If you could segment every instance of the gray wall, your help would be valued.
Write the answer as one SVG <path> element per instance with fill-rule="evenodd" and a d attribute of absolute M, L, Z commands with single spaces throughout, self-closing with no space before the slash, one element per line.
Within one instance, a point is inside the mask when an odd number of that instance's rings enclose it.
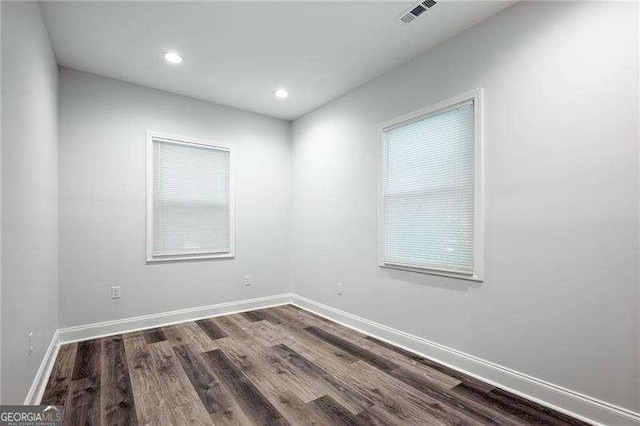
<path fill-rule="evenodd" d="M 60 326 L 65 327 L 289 292 L 290 128 L 289 122 L 68 69 L 61 69 L 61 119 L 60 170 L 61 232 Z M 189 137 L 213 140 L 233 146 L 236 158 L 236 258 L 229 260 L 206 260 L 145 264 L 145 130 L 171 133 Z M 109 292 L 112 285 L 122 285 L 122 299 L 111 301 Z M 253 287 L 244 287 L 244 275 L 252 275 Z"/>
<path fill-rule="evenodd" d="M 377 79 L 293 122 L 292 185 L 292 280 L 294 292 L 329 305 L 636 411 L 640 410 L 638 336 L 638 4 L 626 3 L 590 3 L 526 2 L 514 6 Z M 378 151 L 377 124 L 480 86 L 486 88 L 486 280 L 481 284 L 449 278 L 382 269 L 377 266 L 377 189 Z M 335 282 L 344 282 L 343 297 L 335 294 Z"/>
<path fill-rule="evenodd" d="M 1 249 L 1 304 L 2 320 L 1 383 L 3 404 L 23 402 L 57 325 L 58 270 L 58 70 L 38 2 L 1 2 L 2 50 L 2 157 L 1 174 L 2 190 Z M 28 357 L 27 333 L 32 330 L 35 351 Z"/>

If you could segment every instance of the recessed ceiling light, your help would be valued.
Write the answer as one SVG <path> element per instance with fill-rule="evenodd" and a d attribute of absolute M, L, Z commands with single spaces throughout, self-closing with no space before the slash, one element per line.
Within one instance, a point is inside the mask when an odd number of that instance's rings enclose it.
<path fill-rule="evenodd" d="M 179 54 L 175 52 L 166 52 L 162 54 L 163 59 L 167 62 L 173 64 L 179 64 L 183 62 L 184 61 L 183 57 Z"/>
<path fill-rule="evenodd" d="M 278 98 L 284 98 L 288 97 L 288 93 L 286 89 L 282 88 L 280 88 L 273 91 L 274 95 Z"/>

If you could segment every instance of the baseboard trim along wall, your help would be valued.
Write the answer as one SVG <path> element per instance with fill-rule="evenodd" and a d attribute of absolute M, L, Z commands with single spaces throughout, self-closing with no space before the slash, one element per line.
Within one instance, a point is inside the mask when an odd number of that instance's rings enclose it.
<path fill-rule="evenodd" d="M 428 340 L 351 314 L 292 293 L 287 293 L 273 296 L 263 297 L 131 318 L 61 329 L 55 333 L 27 396 L 24 404 L 39 404 L 42 397 L 60 345 L 68 343 L 163 326 L 210 317 L 287 304 L 292 304 L 355 330 L 390 343 L 526 398 L 593 424 L 612 425 L 640 425 L 640 414 L 499 365 Z"/>
<path fill-rule="evenodd" d="M 277 295 L 211 305 L 142 316 L 67 328 L 59 330 L 59 339 L 62 344 L 107 336 L 169 325 L 206 318 L 280 305 L 287 304 L 291 302 L 291 293 Z"/>
<path fill-rule="evenodd" d="M 25 399 L 24 405 L 30 405 L 39 404 L 43 394 L 57 356 L 60 345 L 59 338 L 59 330 L 56 330 L 39 367 L 33 382 Z"/>
<path fill-rule="evenodd" d="M 56 331 L 40 366 L 25 400 L 24 405 L 30 405 L 39 404 L 41 400 L 54 364 L 60 345 L 73 342 L 92 339 L 117 334 L 153 328 L 211 317 L 224 315 L 285 304 L 289 304 L 291 300 L 291 293 L 256 298 L 186 309 L 123 319 L 61 329 Z"/>
<path fill-rule="evenodd" d="M 292 293 L 292 304 L 355 330 L 395 345 L 429 359 L 435 361 L 543 405 L 581 419 L 592 424 L 615 425 L 640 425 L 640 414 L 533 377 L 428 340 L 357 316 Z"/>

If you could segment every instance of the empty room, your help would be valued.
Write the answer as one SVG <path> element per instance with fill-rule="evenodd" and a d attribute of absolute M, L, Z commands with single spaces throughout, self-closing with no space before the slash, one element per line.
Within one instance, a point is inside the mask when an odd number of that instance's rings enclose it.
<path fill-rule="evenodd" d="M 640 5 L 637 1 L 299 0 L 259 1 L 70 1 L 0 0 L 1 30 L 0 237 L 0 424 L 13 426 L 94 425 L 640 425 Z"/>

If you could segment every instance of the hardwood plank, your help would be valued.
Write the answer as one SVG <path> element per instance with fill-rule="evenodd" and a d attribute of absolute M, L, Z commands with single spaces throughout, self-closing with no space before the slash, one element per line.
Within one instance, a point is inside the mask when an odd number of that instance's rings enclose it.
<path fill-rule="evenodd" d="M 147 331 L 143 333 L 145 339 L 147 343 L 147 344 L 151 344 L 167 340 L 167 339 L 164 333 L 161 328 L 157 328 L 155 329 L 147 330 Z"/>
<path fill-rule="evenodd" d="M 200 399 L 208 414 L 210 414 L 222 411 L 234 405 L 233 399 L 214 375 L 200 355 L 192 350 L 188 346 L 185 345 L 173 348 L 183 368 L 196 391 Z"/>
<path fill-rule="evenodd" d="M 148 330 L 146 329 L 144 330 L 138 330 L 125 333 L 122 334 L 123 338 L 126 339 L 132 338 L 135 337 L 144 337 L 144 335 Z"/>
<path fill-rule="evenodd" d="M 94 376 L 72 381 L 69 390 L 69 397 L 67 405 L 65 407 L 63 424 L 67 425 L 82 426 L 93 426 L 99 424 L 101 419 L 100 413 L 101 409 L 100 394 L 100 375 Z"/>
<path fill-rule="evenodd" d="M 266 348 L 255 345 L 250 348 L 248 352 L 253 359 L 261 368 L 272 382 L 278 385 L 281 390 L 286 391 L 291 391 L 304 402 L 309 402 L 318 398 L 326 394 L 326 389 L 322 386 L 322 382 L 311 376 L 302 373 L 292 364 L 287 362 L 278 354 Z"/>
<path fill-rule="evenodd" d="M 291 424 L 283 417 L 280 418 L 270 423 L 269 426 L 291 426 Z"/>
<path fill-rule="evenodd" d="M 171 325 L 163 327 L 162 328 L 163 333 L 166 337 L 166 341 L 172 346 L 178 346 L 190 343 L 187 337 L 184 332 L 183 325 L 181 324 L 179 325 Z"/>
<path fill-rule="evenodd" d="M 177 424 L 177 421 L 175 412 L 169 404 L 169 400 L 165 396 L 162 391 L 148 393 L 134 396 L 135 402 L 135 406 L 138 423 L 142 425 L 149 425 L 160 426 Z"/>
<path fill-rule="evenodd" d="M 251 322 L 255 322 L 262 321 L 266 319 L 262 312 L 261 312 L 257 310 L 255 311 L 250 311 L 241 313 L 241 315 L 248 319 Z"/>
<path fill-rule="evenodd" d="M 91 377 L 99 376 L 100 372 L 101 347 L 101 343 L 100 339 L 92 339 L 94 340 L 83 341 L 78 343 L 74 365 L 72 380 L 78 380 Z"/>
<path fill-rule="evenodd" d="M 124 338 L 124 345 L 132 388 L 133 395 L 138 395 L 157 392 L 160 386 L 160 384 L 152 361 L 152 357 L 145 339 L 141 334 L 137 336 L 129 338 Z"/>
<path fill-rule="evenodd" d="M 203 411 L 200 403 L 196 401 L 178 406 L 174 407 L 175 417 L 178 424 L 201 425 L 211 425 L 212 423 L 211 419 L 207 413 Z"/>
<path fill-rule="evenodd" d="M 430 379 L 403 368 L 388 372 L 388 374 L 442 403 L 442 404 L 462 413 L 467 416 L 484 424 L 494 424 L 492 425 L 504 424 L 513 425 L 514 423 L 510 419 L 490 410 L 484 409 L 481 405 L 458 397 L 455 393 L 444 390 L 435 385 Z"/>
<path fill-rule="evenodd" d="M 229 359 L 251 382 L 262 395 L 272 404 L 277 407 L 277 401 L 280 393 L 286 390 L 286 383 L 266 367 L 263 363 L 256 360 L 249 349 L 251 345 L 244 342 L 239 342 L 231 337 L 220 341 L 221 350 Z"/>
<path fill-rule="evenodd" d="M 319 365 L 323 368 L 331 372 L 335 365 L 340 365 L 347 366 L 358 360 L 358 358 L 347 352 L 301 329 L 286 328 L 280 325 L 274 326 L 281 330 L 286 339 L 285 344 L 303 356 Z"/>
<path fill-rule="evenodd" d="M 359 361 L 334 374 L 337 380 L 365 395 L 378 406 L 396 419 L 396 422 L 407 424 L 476 425 L 480 423 L 443 405 L 438 401 L 416 390 L 382 371 L 363 361 Z"/>
<path fill-rule="evenodd" d="M 234 322 L 243 328 L 252 323 L 252 321 L 247 318 L 242 314 L 244 313 L 234 313 L 236 314 L 232 314 L 224 316 L 224 318 L 226 318 Z"/>
<path fill-rule="evenodd" d="M 289 422 L 294 425 L 328 425 L 330 423 L 320 410 L 319 410 L 310 403 L 304 403 L 293 391 L 285 391 L 280 394 L 275 402 L 278 409 Z"/>
<path fill-rule="evenodd" d="M 134 403 L 123 340 L 121 336 L 114 336 L 102 339 L 101 395 L 101 419 L 103 423 L 109 425 L 114 424 L 133 425 L 137 425 L 137 418 L 135 410 Z"/>
<path fill-rule="evenodd" d="M 542 415 L 548 420 L 555 419 L 549 423 L 552 424 L 557 421 L 557 424 L 566 424 L 579 426 L 586 425 L 583 421 L 576 419 L 557 411 L 534 402 L 518 396 L 499 388 L 496 388 L 490 392 L 491 395 L 495 395 L 498 399 L 504 403 L 508 403 L 513 405 L 517 405 L 521 407 L 527 407 L 527 411 L 530 413 L 535 413 L 539 416 Z"/>
<path fill-rule="evenodd" d="M 173 346 L 181 346 L 186 344 L 190 345 L 198 352 L 205 352 L 219 348 L 205 333 L 198 325 L 193 322 L 180 324 L 164 327 L 162 329 L 169 343 Z"/>
<path fill-rule="evenodd" d="M 284 325 L 290 328 L 302 329 L 316 324 L 313 322 L 309 322 L 307 318 L 299 314 L 299 312 L 287 310 L 284 306 L 278 306 L 264 309 L 264 314 L 267 318 L 269 320 L 275 324 L 279 324 Z"/>
<path fill-rule="evenodd" d="M 315 327 L 334 334 L 347 340 L 354 341 L 359 344 L 365 340 L 366 335 L 364 334 L 331 321 L 325 318 L 307 311 L 295 310 L 286 306 L 278 307 L 280 314 L 296 322 L 300 328 Z"/>
<path fill-rule="evenodd" d="M 363 334 L 331 322 L 321 317 L 308 313 L 300 313 L 299 315 L 316 317 L 324 321 L 316 321 L 320 329 L 327 331 L 352 343 L 361 349 L 370 352 L 399 366 L 414 372 L 423 376 L 428 376 L 433 383 L 445 389 L 451 389 L 462 382 L 458 379 L 407 357 L 400 353 L 387 347 L 379 345 L 370 340 Z"/>
<path fill-rule="evenodd" d="M 214 340 L 222 338 L 227 337 L 227 335 L 213 320 L 209 319 L 204 319 L 202 320 L 195 321 L 198 326 L 204 331 L 211 340 Z"/>
<path fill-rule="evenodd" d="M 219 412 L 213 414 L 212 413 L 210 417 L 214 425 L 240 426 L 244 426 L 253 425 L 253 424 L 243 411 L 241 410 L 239 406 L 235 405 Z"/>
<path fill-rule="evenodd" d="M 322 413 L 325 418 L 330 422 L 334 424 L 347 425 L 357 425 L 358 423 L 355 417 L 348 411 L 329 396 L 324 396 L 315 400 L 310 404 L 315 408 Z"/>
<path fill-rule="evenodd" d="M 363 349 L 352 343 L 333 334 L 327 332 L 319 328 L 313 326 L 303 329 L 313 335 L 368 363 L 383 371 L 390 371 L 399 368 L 399 366 L 369 351 Z"/>
<path fill-rule="evenodd" d="M 372 407 L 363 411 L 356 416 L 356 421 L 359 425 L 376 426 L 384 426 L 397 424 L 397 419 L 390 414 L 386 411 L 377 406 Z"/>
<path fill-rule="evenodd" d="M 249 345 L 229 339 L 220 342 L 220 346 L 228 357 L 238 365 L 247 376 L 260 390 L 270 402 L 274 403 L 278 398 L 280 393 L 289 390 L 293 392 L 304 402 L 309 402 L 325 394 L 321 386 L 309 376 L 302 374 L 276 354 L 258 345 Z"/>
<path fill-rule="evenodd" d="M 234 396 L 238 404 L 252 421 L 261 424 L 277 421 L 283 417 L 264 396 L 259 391 L 243 372 L 233 364 L 222 350 L 215 350 L 205 353 L 216 376 L 220 378 L 226 387 Z"/>
<path fill-rule="evenodd" d="M 272 323 L 266 320 L 262 320 L 257 322 L 252 323 L 245 327 L 242 328 L 251 336 L 251 340 L 264 347 L 268 347 L 286 342 L 286 335 Z"/>
<path fill-rule="evenodd" d="M 385 348 L 380 347 L 367 341 L 362 342 L 358 340 L 358 344 L 364 349 L 374 353 L 399 365 L 402 369 L 428 379 L 431 385 L 436 386 L 442 389 L 449 390 L 462 383 L 462 381 L 426 365 L 413 361 L 408 360 L 397 353 Z"/>
<path fill-rule="evenodd" d="M 170 406 L 174 407 L 194 401 L 194 400 L 201 404 L 199 397 L 185 373 L 173 351 L 168 341 L 156 343 L 148 346 L 152 356 L 152 360 L 164 397 L 168 399 Z M 206 411 L 203 406 L 202 410 Z"/>
<path fill-rule="evenodd" d="M 313 321 L 319 329 L 332 333 L 354 344 L 361 349 L 371 352 L 378 356 L 418 374 L 428 376 L 434 384 L 436 384 L 445 389 L 451 389 L 462 382 L 458 379 L 408 357 L 401 353 L 402 349 L 394 347 L 397 351 L 385 346 L 379 345 L 371 340 L 367 339 L 368 336 L 335 323 L 311 313 L 298 311 L 289 308 L 290 312 L 307 318 L 307 322 Z"/>
<path fill-rule="evenodd" d="M 71 344 L 62 345 L 59 350 L 51 373 L 46 386 L 41 403 L 48 405 L 64 405 L 67 399 L 69 387 L 73 373 L 77 347 L 77 343 L 69 343 Z"/>
<path fill-rule="evenodd" d="M 517 413 L 518 417 L 522 418 L 525 422 L 559 426 L 562 425 L 585 425 L 585 423 L 577 419 L 572 418 L 559 412 L 553 410 L 512 394 L 501 389 L 497 388 L 486 394 L 482 395 L 481 400 L 486 403 L 488 399 L 494 404 L 500 406 L 504 410 L 508 410 L 513 413 Z"/>
<path fill-rule="evenodd" d="M 232 337 L 237 340 L 242 341 L 251 340 L 250 336 L 242 327 L 239 323 L 228 316 L 221 317 L 212 318 L 212 321 L 220 328 L 230 337 Z"/>
<path fill-rule="evenodd" d="M 278 356 L 285 362 L 289 364 L 301 374 L 306 376 L 315 381 L 318 387 L 355 415 L 372 406 L 373 402 L 364 396 L 359 394 L 340 384 L 331 374 L 285 345 L 281 344 L 269 349 Z"/>
<path fill-rule="evenodd" d="M 254 318 L 260 321 L 261 320 L 268 321 L 275 325 L 293 326 L 294 325 L 289 323 L 284 319 L 283 319 L 277 315 L 277 311 L 274 310 L 274 308 L 267 308 L 248 312 L 244 312 L 243 314 L 247 320 L 251 321 L 251 318 Z"/>
<path fill-rule="evenodd" d="M 486 383 L 458 371 L 403 349 L 391 344 L 367 335 L 366 339 L 390 350 L 403 355 L 408 359 L 421 364 L 438 371 L 448 376 L 459 380 L 463 383 L 470 387 L 473 387 L 482 392 L 489 392 L 495 388 L 493 385 Z"/>

